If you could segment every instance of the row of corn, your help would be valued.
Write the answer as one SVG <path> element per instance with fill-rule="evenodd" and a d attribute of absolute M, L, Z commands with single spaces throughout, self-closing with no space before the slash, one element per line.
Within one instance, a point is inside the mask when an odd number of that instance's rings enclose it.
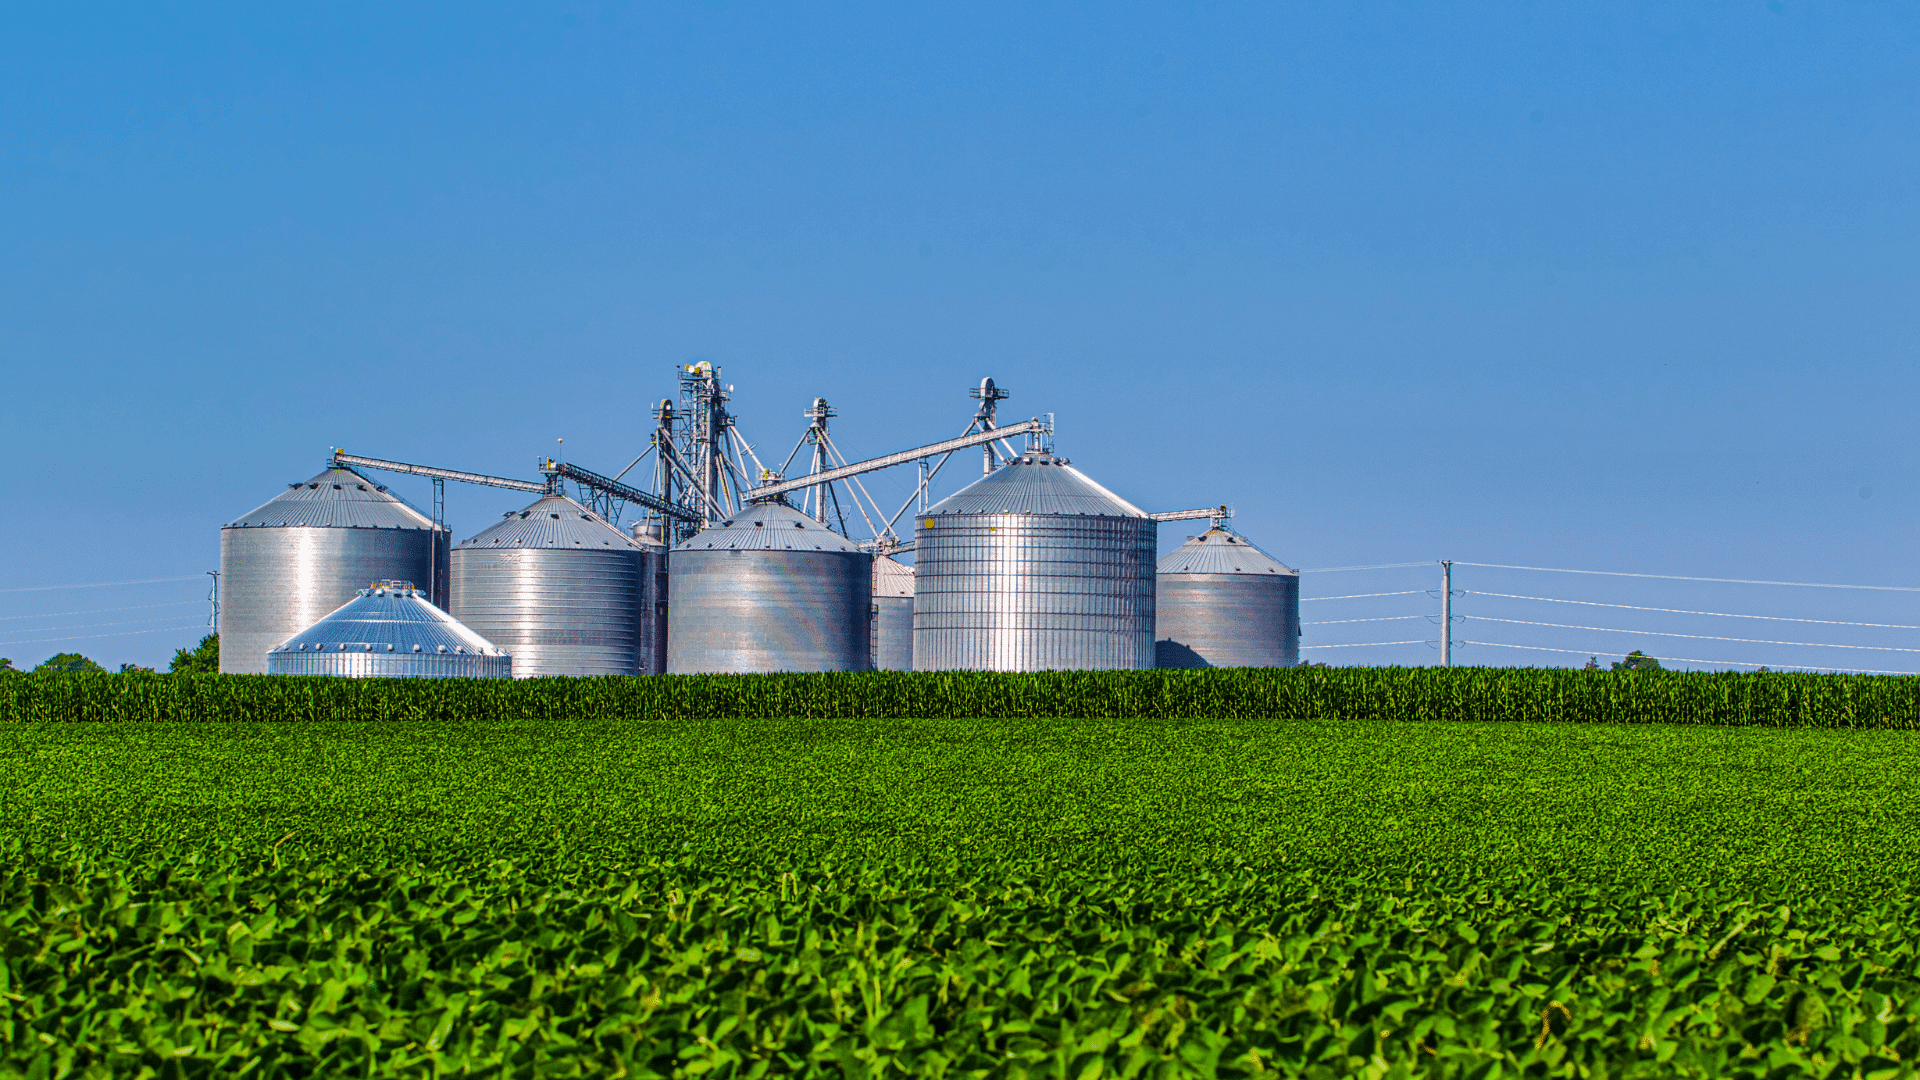
<path fill-rule="evenodd" d="M 1558 669 L 1305 667 L 1301 668 L 1028 673 L 902 672 L 459 680 L 297 678 L 276 676 L 56 674 L 0 676 L 0 721 L 237 721 L 528 720 L 570 718 L 943 718 L 1016 717 L 1420 720 L 1663 723 L 1804 727 L 1912 728 L 1920 725 L 1920 679 L 1894 676 L 1718 672 L 1598 672 Z"/>

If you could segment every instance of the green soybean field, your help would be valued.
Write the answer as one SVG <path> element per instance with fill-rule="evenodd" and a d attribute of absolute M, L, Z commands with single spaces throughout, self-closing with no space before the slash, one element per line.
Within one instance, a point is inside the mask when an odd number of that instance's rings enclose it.
<path fill-rule="evenodd" d="M 1920 1075 L 1919 742 L 1911 731 L 1869 728 L 1335 719 L 440 718 L 403 721 L 0 723 L 0 1077 L 852 1076 L 1895 1077 Z"/>

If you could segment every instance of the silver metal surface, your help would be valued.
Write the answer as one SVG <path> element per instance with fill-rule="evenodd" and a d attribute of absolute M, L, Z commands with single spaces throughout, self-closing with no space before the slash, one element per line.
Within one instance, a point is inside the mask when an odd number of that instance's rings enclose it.
<path fill-rule="evenodd" d="M 745 492 L 747 500 L 759 500 L 842 479 L 968 448 L 987 444 L 1026 433 L 1051 431 L 1051 423 L 1035 418 L 986 431 L 975 433 L 913 449 L 858 462 L 793 479 L 764 485 Z"/>
<path fill-rule="evenodd" d="M 872 585 L 875 615 L 873 623 L 873 656 L 875 668 L 881 670 L 912 670 L 913 646 L 914 570 L 885 555 L 874 557 Z"/>
<path fill-rule="evenodd" d="M 438 468 L 349 454 L 336 448 L 332 458 L 337 464 L 399 473 L 535 493 L 546 492 L 546 484 L 456 470 Z"/>
<path fill-rule="evenodd" d="M 359 591 L 353 599 L 278 645 L 266 655 L 266 672 L 275 675 L 324 675 L 349 677 L 508 678 L 512 672 L 511 656 L 428 601 L 423 593 L 406 582 L 382 581 Z"/>
<path fill-rule="evenodd" d="M 1156 665 L 1163 668 L 1296 666 L 1299 659 L 1299 575 L 1239 535 L 1218 527 L 1194 537 L 1159 561 L 1157 572 Z"/>
<path fill-rule="evenodd" d="M 1149 514 L 1153 519 L 1159 522 L 1208 519 L 1223 520 L 1232 518 L 1232 513 L 1229 507 L 1223 506 L 1181 511 L 1160 512 Z"/>
<path fill-rule="evenodd" d="M 218 626 L 222 673 L 265 674 L 268 651 L 296 632 L 319 621 L 375 581 L 389 579 L 428 583 L 436 565 L 446 567 L 446 535 L 433 529 L 431 519 L 349 469 L 328 469 L 221 528 L 221 600 Z"/>
<path fill-rule="evenodd" d="M 758 504 L 676 546 L 670 556 L 667 657 L 670 673 L 871 670 L 872 556 L 782 502 Z"/>
<path fill-rule="evenodd" d="M 645 593 L 658 559 L 650 559 L 644 546 L 567 496 L 550 494 L 452 549 L 451 609 L 454 616 L 514 655 L 514 677 L 617 675 L 643 674 L 649 665 L 652 612 Z"/>
<path fill-rule="evenodd" d="M 1013 671 L 1152 668 L 1157 523 L 1050 453 L 1029 452 L 1013 458 L 980 480 L 931 508 L 918 522 L 915 536 L 914 671 L 963 669 Z"/>

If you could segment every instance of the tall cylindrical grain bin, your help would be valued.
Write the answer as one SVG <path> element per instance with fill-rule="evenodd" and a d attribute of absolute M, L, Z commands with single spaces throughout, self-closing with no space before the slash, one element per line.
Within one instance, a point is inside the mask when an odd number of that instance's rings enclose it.
<path fill-rule="evenodd" d="M 510 678 L 512 657 L 437 607 L 408 582 L 382 581 L 358 591 L 356 597 L 266 653 L 266 673 L 276 675 L 316 675 L 364 678 Z"/>
<path fill-rule="evenodd" d="M 1299 575 L 1242 537 L 1220 527 L 1194 537 L 1159 561 L 1157 572 L 1156 661 L 1161 668 L 1295 666 L 1299 656 Z"/>
<path fill-rule="evenodd" d="M 670 552 L 663 539 L 664 529 L 659 522 L 642 522 L 632 526 L 631 537 L 643 550 L 645 562 L 641 608 L 643 621 L 642 674 L 654 675 L 667 673 L 667 663 L 669 567 Z"/>
<path fill-rule="evenodd" d="M 430 518 L 348 468 L 329 468 L 221 528 L 220 670 L 224 673 L 260 674 L 267 672 L 267 653 L 291 635 L 318 622 L 375 581 L 390 579 L 430 584 L 437 568 L 444 575 L 447 559 L 445 530 L 436 531 Z"/>
<path fill-rule="evenodd" d="M 1050 453 L 1027 452 L 931 508 L 919 521 L 915 532 L 914 671 L 960 669 L 1014 671 L 1152 668 L 1157 522 Z"/>
<path fill-rule="evenodd" d="M 756 503 L 735 517 L 700 532 L 672 549 L 668 609 L 668 671 L 673 674 L 850 671 L 871 670 L 872 556 L 783 502 Z"/>
<path fill-rule="evenodd" d="M 645 598 L 651 566 L 643 546 L 574 500 L 557 494 L 544 497 L 452 549 L 451 609 L 454 616 L 514 655 L 514 677 L 634 675 L 645 671 L 651 626 Z"/>
<path fill-rule="evenodd" d="M 912 670 L 913 648 L 914 570 L 890 557 L 882 555 L 873 558 L 873 591 L 874 619 L 873 646 L 874 666 L 881 670 Z"/>

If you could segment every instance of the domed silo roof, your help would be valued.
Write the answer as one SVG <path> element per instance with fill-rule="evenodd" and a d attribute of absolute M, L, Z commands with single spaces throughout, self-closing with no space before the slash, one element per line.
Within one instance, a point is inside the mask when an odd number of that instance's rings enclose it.
<path fill-rule="evenodd" d="M 514 677 L 645 674 L 651 652 L 651 608 L 643 603 L 654 552 L 572 499 L 555 493 L 542 498 L 454 548 L 450 608 L 459 619 L 508 649 L 515 656 Z"/>
<path fill-rule="evenodd" d="M 872 555 L 782 501 L 758 503 L 678 544 L 670 554 L 667 650 L 669 671 L 676 674 L 867 670 L 872 669 Z"/>
<path fill-rule="evenodd" d="M 964 669 L 1014 671 L 1152 668 L 1153 664 L 1154 568 L 1158 524 L 1145 513 L 1049 452 L 1027 452 L 932 507 L 918 519 L 915 535 L 914 670 Z"/>
<path fill-rule="evenodd" d="M 933 506 L 925 515 L 935 517 L 945 514 L 994 514 L 1017 513 L 1091 515 L 1119 517 L 1146 518 L 1146 513 L 1089 478 L 1065 459 L 1042 453 L 1025 453 Z"/>
<path fill-rule="evenodd" d="M 268 674 L 364 677 L 510 677 L 512 663 L 508 654 L 434 605 L 408 582 L 382 581 L 363 589 L 351 600 L 310 627 L 293 635 L 267 654 Z"/>
<path fill-rule="evenodd" d="M 306 526 L 311 527 L 432 529 L 432 520 L 387 491 L 383 485 L 372 484 L 357 473 L 344 468 L 329 468 L 306 482 L 290 484 L 287 490 L 229 524 L 225 528 Z"/>
<path fill-rule="evenodd" d="M 280 494 L 222 527 L 221 535 L 221 671 L 228 673 L 263 673 L 266 669 L 266 653 L 294 632 L 311 625 L 350 599 L 369 581 L 388 579 L 429 583 L 446 572 L 445 531 L 434 529 L 431 519 L 375 483 L 346 468 L 330 468 L 307 481 L 291 484 Z"/>
<path fill-rule="evenodd" d="M 1218 526 L 1188 540 L 1158 563 L 1155 641 L 1156 665 L 1164 668 L 1293 666 L 1299 662 L 1299 573 L 1261 550 L 1246 538 Z"/>
<path fill-rule="evenodd" d="M 1157 574 L 1266 574 L 1297 575 L 1298 571 L 1290 568 L 1263 551 L 1246 538 L 1217 526 L 1198 536 L 1191 537 L 1177 549 L 1159 560 Z"/>

